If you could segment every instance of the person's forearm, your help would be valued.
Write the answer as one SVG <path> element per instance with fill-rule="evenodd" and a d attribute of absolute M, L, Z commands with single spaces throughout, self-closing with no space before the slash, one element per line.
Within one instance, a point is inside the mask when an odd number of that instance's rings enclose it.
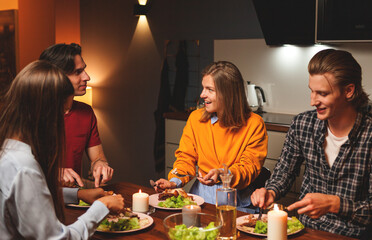
<path fill-rule="evenodd" d="M 362 224 L 367 225 L 371 220 L 372 206 L 372 202 L 368 200 L 362 201 L 358 201 L 356 202 L 349 199 L 343 198 L 340 197 L 340 205 L 339 210 L 337 214 L 346 218 L 351 219 L 355 222 L 358 222 Z"/>
<path fill-rule="evenodd" d="M 330 206 L 331 206 L 329 210 L 329 212 L 333 213 L 338 214 L 340 209 L 340 198 L 338 196 L 334 195 L 330 195 L 329 198 L 330 202 Z"/>
<path fill-rule="evenodd" d="M 93 172 L 96 166 L 100 165 L 109 166 L 108 161 L 107 163 L 107 159 L 103 158 L 98 158 L 94 160 L 91 163 L 91 171 Z"/>

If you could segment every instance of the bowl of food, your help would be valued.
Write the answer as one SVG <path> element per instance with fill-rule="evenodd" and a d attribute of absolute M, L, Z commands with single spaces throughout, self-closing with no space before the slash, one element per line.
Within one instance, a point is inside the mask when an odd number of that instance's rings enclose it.
<path fill-rule="evenodd" d="M 221 226 L 216 215 L 214 215 L 203 213 L 196 213 L 193 215 L 186 215 L 182 213 L 177 213 L 168 216 L 163 220 L 163 224 L 168 237 L 171 240 L 195 239 L 196 240 L 210 240 L 217 239 Z"/>

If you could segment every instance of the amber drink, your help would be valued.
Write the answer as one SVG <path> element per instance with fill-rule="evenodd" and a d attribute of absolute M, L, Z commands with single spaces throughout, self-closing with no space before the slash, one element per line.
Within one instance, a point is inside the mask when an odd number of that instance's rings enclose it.
<path fill-rule="evenodd" d="M 232 174 L 222 174 L 220 176 L 223 183 L 223 187 L 216 190 L 216 204 L 217 216 L 222 226 L 220 232 L 218 239 L 225 240 L 236 239 L 236 218 L 237 212 L 236 208 L 237 204 L 237 193 L 236 189 L 230 187 L 231 177 L 232 179 Z"/>

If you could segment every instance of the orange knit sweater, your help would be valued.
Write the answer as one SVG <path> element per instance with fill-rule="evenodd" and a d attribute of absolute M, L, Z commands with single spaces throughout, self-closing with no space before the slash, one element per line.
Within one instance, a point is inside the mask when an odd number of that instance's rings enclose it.
<path fill-rule="evenodd" d="M 173 168 L 177 168 L 177 172 L 195 175 L 196 170 L 195 166 L 199 166 L 199 171 L 204 175 L 212 169 L 223 168 L 223 163 L 226 164 L 233 175 L 231 186 L 240 189 L 246 188 L 259 174 L 264 163 L 267 153 L 267 143 L 268 139 L 265 125 L 262 119 L 259 115 L 252 113 L 245 126 L 241 128 L 238 132 L 232 133 L 225 128 L 221 127 L 218 121 L 212 125 L 210 120 L 206 122 L 199 121 L 203 113 L 204 109 L 199 109 L 192 112 L 189 117 L 185 127 L 181 138 L 179 147 L 175 153 L 176 159 Z M 181 178 L 183 184 L 188 182 L 190 178 Z M 168 179 L 178 176 L 169 173 Z"/>

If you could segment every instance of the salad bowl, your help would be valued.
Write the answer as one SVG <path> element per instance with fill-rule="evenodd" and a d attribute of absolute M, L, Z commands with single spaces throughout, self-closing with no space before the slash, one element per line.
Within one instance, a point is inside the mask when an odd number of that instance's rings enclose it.
<path fill-rule="evenodd" d="M 167 216 L 163 221 L 163 224 L 169 240 L 173 240 L 194 239 L 196 240 L 217 239 L 221 226 L 216 215 L 214 215 L 203 213 L 195 213 L 195 217 L 196 220 L 192 226 L 187 227 L 184 223 L 184 218 L 182 213 L 178 213 Z"/>

